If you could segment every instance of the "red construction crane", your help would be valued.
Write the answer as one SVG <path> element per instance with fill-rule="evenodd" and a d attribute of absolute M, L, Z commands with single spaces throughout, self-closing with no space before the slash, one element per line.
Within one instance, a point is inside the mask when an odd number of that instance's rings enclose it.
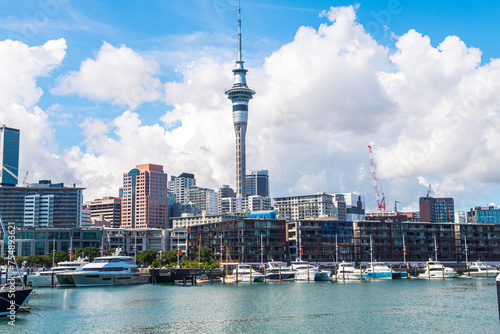
<path fill-rule="evenodd" d="M 383 192 L 381 188 L 380 187 L 380 192 L 382 196 L 382 198 L 380 201 L 380 195 L 378 189 L 379 188 L 378 181 L 376 174 L 376 170 L 372 151 L 372 146 L 368 145 L 369 156 L 373 181 L 375 193 L 378 208 L 378 212 L 386 209 L 385 204 L 385 197 Z"/>

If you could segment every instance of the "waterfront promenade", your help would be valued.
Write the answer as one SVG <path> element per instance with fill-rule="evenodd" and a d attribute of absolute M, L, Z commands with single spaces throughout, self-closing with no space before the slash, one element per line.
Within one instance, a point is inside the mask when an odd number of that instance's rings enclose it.
<path fill-rule="evenodd" d="M 30 303 L 33 313 L 18 314 L 15 328 L 10 328 L 4 319 L 0 324 L 1 328 L 14 333 L 287 333 L 348 333 L 371 332 L 394 333 L 407 332 L 430 333 L 499 333 L 499 323 L 495 281 L 483 279 L 449 279 L 445 280 L 384 280 L 346 283 L 336 282 L 316 282 L 233 284 L 206 284 L 195 286 L 152 284 L 132 286 L 82 288 L 53 288 L 37 289 L 39 295 L 34 297 Z"/>

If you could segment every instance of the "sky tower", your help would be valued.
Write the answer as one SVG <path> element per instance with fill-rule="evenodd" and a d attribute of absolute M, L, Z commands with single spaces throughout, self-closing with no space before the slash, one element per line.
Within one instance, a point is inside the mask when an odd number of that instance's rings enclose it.
<path fill-rule="evenodd" d="M 246 132 L 248 117 L 248 103 L 255 93 L 255 91 L 249 88 L 246 83 L 246 70 L 243 65 L 241 39 L 241 25 L 240 6 L 238 12 L 238 59 L 233 70 L 234 76 L 234 82 L 232 87 L 224 92 L 232 102 L 232 106 L 233 120 L 236 137 L 236 197 L 240 198 L 245 197 L 246 157 Z"/>

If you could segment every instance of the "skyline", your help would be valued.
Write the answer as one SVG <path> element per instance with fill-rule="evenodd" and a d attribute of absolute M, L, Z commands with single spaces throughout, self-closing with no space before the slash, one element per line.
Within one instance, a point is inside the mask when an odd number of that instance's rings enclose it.
<path fill-rule="evenodd" d="M 252 101 L 248 130 L 247 163 L 248 170 L 269 170 L 272 197 L 324 193 L 356 192 L 365 196 L 368 210 L 376 210 L 367 146 L 373 145 L 379 181 L 385 194 L 388 210 L 397 199 L 402 210 L 418 210 L 418 198 L 426 193 L 429 182 L 437 195 L 454 197 L 457 212 L 492 202 L 498 203 L 500 175 L 497 170 L 499 136 L 499 60 L 500 48 L 492 41 L 499 28 L 492 24 L 500 8 L 495 2 L 478 1 L 465 4 L 400 1 L 388 1 L 381 4 L 321 1 L 308 2 L 308 8 L 298 1 L 242 2 L 244 57 L 251 87 L 259 92 Z M 195 173 L 199 185 L 216 189 L 227 183 L 234 189 L 234 134 L 230 116 L 231 104 L 223 93 L 231 84 L 237 44 L 238 1 L 204 2 L 200 1 L 143 3 L 132 1 L 118 6 L 108 3 L 91 2 L 80 4 L 61 0 L 23 4 L 8 3 L 0 17 L 0 87 L 0 123 L 21 130 L 20 175 L 30 171 L 29 183 L 44 179 L 86 187 L 85 200 L 116 195 L 124 174 L 138 164 L 150 163 L 163 165 L 167 174 Z M 8 37 L 20 42 L 5 41 Z"/>

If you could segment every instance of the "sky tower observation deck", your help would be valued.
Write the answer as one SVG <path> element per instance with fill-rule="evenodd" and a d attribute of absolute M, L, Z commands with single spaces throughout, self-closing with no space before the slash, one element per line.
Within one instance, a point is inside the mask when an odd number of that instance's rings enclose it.
<path fill-rule="evenodd" d="M 255 91 L 248 87 L 246 81 L 246 76 L 247 70 L 243 66 L 241 42 L 241 24 L 240 11 L 239 9 L 238 28 L 238 59 L 235 68 L 233 69 L 234 77 L 234 81 L 233 86 L 225 91 L 225 93 L 232 102 L 232 106 L 233 120 L 236 137 L 236 197 L 240 198 L 244 197 L 246 193 L 245 188 L 246 166 L 246 139 L 245 141 L 248 116 L 248 103 L 255 93 Z"/>

